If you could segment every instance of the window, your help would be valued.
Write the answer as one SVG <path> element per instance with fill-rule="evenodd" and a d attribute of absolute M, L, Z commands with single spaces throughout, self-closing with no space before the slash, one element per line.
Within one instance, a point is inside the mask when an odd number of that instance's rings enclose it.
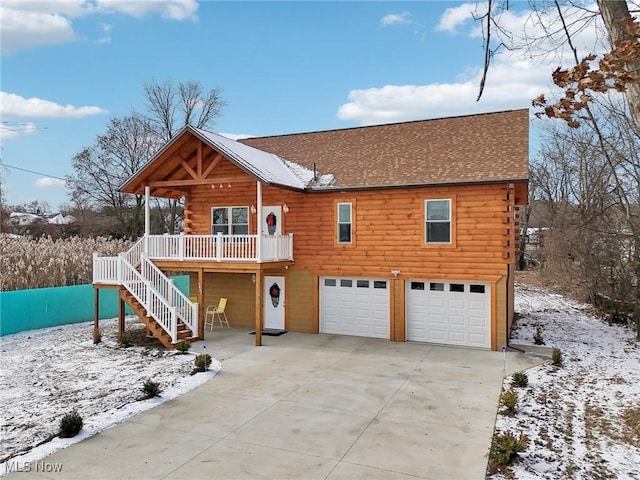
<path fill-rule="evenodd" d="M 387 282 L 385 281 L 374 281 L 374 289 L 386 289 L 387 287 Z"/>
<path fill-rule="evenodd" d="M 349 279 L 344 279 L 340 280 L 340 286 L 343 287 L 352 287 L 353 285 L 353 281 Z"/>
<path fill-rule="evenodd" d="M 430 282 L 430 291 L 444 291 L 444 283 L 434 282 Z"/>
<path fill-rule="evenodd" d="M 249 230 L 248 225 L 248 207 L 214 207 L 212 210 L 212 233 L 215 234 L 219 233 L 226 234 L 248 234 Z"/>
<path fill-rule="evenodd" d="M 464 292 L 464 284 L 455 284 L 451 283 L 450 286 L 449 291 L 452 292 Z"/>
<path fill-rule="evenodd" d="M 444 199 L 440 200 L 425 200 L 426 220 L 426 243 L 435 243 L 446 244 L 451 243 L 451 199 Z"/>
<path fill-rule="evenodd" d="M 348 244 L 352 243 L 352 204 L 348 202 L 337 204 L 338 213 L 337 218 L 337 231 L 338 243 L 344 244 Z"/>
<path fill-rule="evenodd" d="M 425 283 L 423 282 L 411 282 L 410 286 L 411 290 L 424 290 L 425 288 Z"/>
<path fill-rule="evenodd" d="M 485 286 L 483 285 L 479 285 L 471 284 L 469 288 L 469 291 L 472 293 L 485 293 Z"/>
<path fill-rule="evenodd" d="M 357 280 L 356 284 L 357 288 L 369 288 L 369 281 L 367 280 Z"/>
<path fill-rule="evenodd" d="M 336 279 L 325 279 L 324 281 L 324 285 L 327 286 L 335 287 L 336 285 Z"/>

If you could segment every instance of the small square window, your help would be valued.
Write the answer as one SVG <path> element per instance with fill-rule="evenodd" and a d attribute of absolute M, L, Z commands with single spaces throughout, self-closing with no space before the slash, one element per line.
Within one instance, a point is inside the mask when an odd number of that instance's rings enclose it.
<path fill-rule="evenodd" d="M 423 282 L 411 282 L 411 287 L 410 285 L 411 290 L 425 290 L 425 283 Z"/>
<path fill-rule="evenodd" d="M 485 292 L 485 287 L 486 286 L 482 285 L 471 284 L 469 288 L 470 293 L 479 293 L 484 294 Z"/>
<path fill-rule="evenodd" d="M 464 284 L 455 284 L 451 283 L 449 288 L 450 292 L 464 292 Z"/>
<path fill-rule="evenodd" d="M 335 287 L 336 285 L 336 279 L 325 279 L 324 281 L 324 285 L 327 286 Z"/>
<path fill-rule="evenodd" d="M 359 288 L 369 288 L 369 281 L 367 280 L 357 280 L 356 285 Z"/>
<path fill-rule="evenodd" d="M 343 287 L 352 287 L 353 285 L 353 281 L 349 279 L 341 279 L 340 282 L 340 286 Z"/>
<path fill-rule="evenodd" d="M 387 287 L 387 282 L 385 281 L 374 281 L 374 288 L 377 289 L 386 289 Z"/>
<path fill-rule="evenodd" d="M 430 291 L 444 291 L 444 283 L 432 282 L 430 284 Z"/>

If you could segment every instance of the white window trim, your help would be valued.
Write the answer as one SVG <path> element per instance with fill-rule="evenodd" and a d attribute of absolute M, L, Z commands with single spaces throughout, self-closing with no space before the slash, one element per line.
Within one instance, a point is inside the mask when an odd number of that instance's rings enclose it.
<path fill-rule="evenodd" d="M 344 245 L 348 245 L 353 243 L 353 206 L 352 202 L 337 202 L 336 207 L 336 217 L 337 221 L 336 226 L 336 240 L 338 244 Z M 340 225 L 345 225 L 347 224 L 349 225 L 350 237 L 350 241 L 340 241 Z M 340 205 L 349 205 L 349 222 L 340 222 Z"/>
<path fill-rule="evenodd" d="M 453 223 L 452 218 L 452 198 L 434 198 L 432 199 L 426 199 L 424 205 L 424 238 L 425 244 L 432 245 L 452 245 L 452 240 L 453 232 L 452 227 Z M 428 240 L 428 223 L 449 223 L 449 241 L 445 242 L 437 242 Z M 436 201 L 448 201 L 448 220 L 428 220 L 428 203 Z"/>
<path fill-rule="evenodd" d="M 250 231 L 249 216 L 249 207 L 244 205 L 226 206 L 220 205 L 218 206 L 212 206 L 211 209 L 210 223 L 211 225 L 211 234 L 215 236 L 214 229 L 214 209 L 227 209 L 227 218 L 230 223 L 224 224 L 228 226 L 228 234 L 232 234 L 232 227 L 234 224 L 230 222 L 232 222 L 232 209 L 237 208 L 241 208 L 246 209 L 247 213 L 247 224 L 235 224 L 238 225 L 247 225 L 247 235 Z"/>

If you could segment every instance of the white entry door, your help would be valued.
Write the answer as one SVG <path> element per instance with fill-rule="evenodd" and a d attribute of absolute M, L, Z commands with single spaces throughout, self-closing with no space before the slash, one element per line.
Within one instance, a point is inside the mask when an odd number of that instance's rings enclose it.
<path fill-rule="evenodd" d="M 285 276 L 264 276 L 263 296 L 264 314 L 264 328 L 273 329 L 284 330 L 285 304 Z"/>
<path fill-rule="evenodd" d="M 262 211 L 261 220 L 262 224 L 261 226 L 263 235 L 282 235 L 282 210 L 281 206 L 278 205 L 274 206 L 263 206 Z"/>

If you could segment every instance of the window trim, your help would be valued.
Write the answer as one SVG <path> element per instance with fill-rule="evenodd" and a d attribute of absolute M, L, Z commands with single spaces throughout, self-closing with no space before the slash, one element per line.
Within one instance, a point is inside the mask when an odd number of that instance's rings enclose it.
<path fill-rule="evenodd" d="M 334 221 L 335 229 L 334 240 L 335 246 L 344 248 L 345 247 L 355 247 L 356 242 L 355 237 L 356 228 L 355 227 L 355 212 L 356 204 L 355 199 L 341 199 L 334 201 Z M 350 222 L 340 222 L 340 206 L 345 204 L 349 205 L 350 209 Z M 350 224 L 350 242 L 340 241 L 340 225 L 344 225 L 346 224 Z"/>
<path fill-rule="evenodd" d="M 446 197 L 433 197 L 425 198 L 422 205 L 422 246 L 428 248 L 456 248 L 456 197 L 454 193 Z M 427 204 L 432 201 L 449 201 L 449 242 L 439 242 L 427 241 L 428 226 L 427 217 Z M 447 223 L 443 221 L 433 223 Z"/>
<path fill-rule="evenodd" d="M 233 235 L 232 230 L 233 225 L 247 225 L 247 234 L 235 234 L 238 235 L 247 235 L 251 234 L 250 215 L 249 207 L 244 205 L 235 205 L 231 206 L 217 205 L 211 207 L 210 225 L 211 235 L 218 235 L 214 231 L 214 209 L 227 209 L 227 216 L 229 223 L 219 225 L 226 225 L 228 231 L 227 235 Z M 247 224 L 232 224 L 233 216 L 233 208 L 242 208 L 246 210 L 247 214 Z"/>

